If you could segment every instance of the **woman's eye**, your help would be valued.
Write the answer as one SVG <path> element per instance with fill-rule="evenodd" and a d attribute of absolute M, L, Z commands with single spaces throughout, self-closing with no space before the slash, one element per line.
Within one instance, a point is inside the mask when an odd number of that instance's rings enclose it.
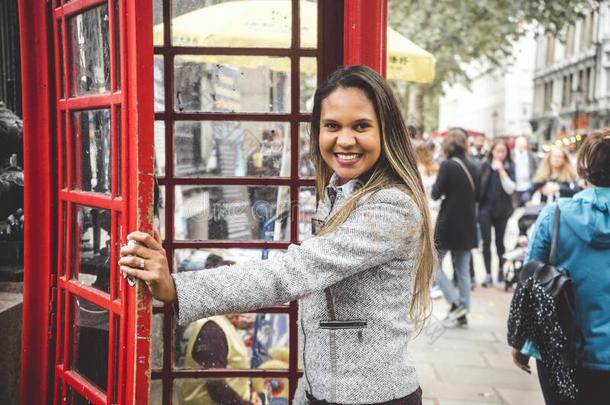
<path fill-rule="evenodd" d="M 354 128 L 359 131 L 362 131 L 370 127 L 370 125 L 366 123 L 357 123 Z"/>
<path fill-rule="evenodd" d="M 332 130 L 334 130 L 338 128 L 338 125 L 333 123 L 327 123 L 323 126 L 326 128 Z"/>

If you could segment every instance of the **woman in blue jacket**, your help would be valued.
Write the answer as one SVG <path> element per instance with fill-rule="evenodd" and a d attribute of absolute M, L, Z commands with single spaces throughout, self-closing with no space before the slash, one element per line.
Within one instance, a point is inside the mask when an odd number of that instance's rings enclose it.
<path fill-rule="evenodd" d="M 593 186 L 578 193 L 571 199 L 560 199 L 558 203 L 548 205 L 542 212 L 537 221 L 526 260 L 548 261 L 553 229 L 554 214 L 557 204 L 561 209 L 556 265 L 568 270 L 574 285 L 577 327 L 582 331 L 584 352 L 582 366 L 576 370 L 576 383 L 578 390 L 577 404 L 607 404 L 610 397 L 610 127 L 588 135 L 579 152 L 577 167 L 579 175 Z M 528 372 L 529 355 L 539 358 L 539 354 L 529 342 L 520 350 L 513 348 L 513 359 L 517 366 Z M 561 404 L 549 388 L 546 371 L 539 360 L 537 364 L 542 391 L 547 404 Z"/>

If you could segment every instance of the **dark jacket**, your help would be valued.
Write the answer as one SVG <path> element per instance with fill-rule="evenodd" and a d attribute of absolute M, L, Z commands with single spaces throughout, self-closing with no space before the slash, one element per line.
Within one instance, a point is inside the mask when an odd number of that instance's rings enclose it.
<path fill-rule="evenodd" d="M 561 181 L 557 179 L 550 179 L 545 182 L 541 182 L 533 183 L 531 190 L 531 195 L 545 187 L 547 182 L 554 182 L 558 184 L 560 189 L 558 197 L 565 198 L 570 198 L 580 191 L 582 191 L 576 180 L 568 182 Z M 549 202 L 547 195 L 541 194 L 541 203 L 545 203 Z"/>
<path fill-rule="evenodd" d="M 489 161 L 485 161 L 481 167 L 480 193 L 478 197 L 479 207 L 479 215 L 489 215 L 494 218 L 509 218 L 513 212 L 513 204 L 511 196 L 503 189 L 500 180 L 499 173 L 493 170 Z M 504 164 L 506 172 L 511 180 L 515 181 L 514 163 L 505 160 Z"/>
<path fill-rule="evenodd" d="M 462 161 L 467 168 L 474 182 L 475 190 L 473 190 L 470 182 L 461 165 L 450 158 L 441 163 L 436 182 L 432 188 L 431 197 L 436 200 L 443 197 L 435 229 L 435 240 L 437 248 L 445 250 L 468 250 L 477 247 L 476 212 L 476 198 L 479 186 L 479 172 L 477 165 L 463 155 L 454 156 Z"/>

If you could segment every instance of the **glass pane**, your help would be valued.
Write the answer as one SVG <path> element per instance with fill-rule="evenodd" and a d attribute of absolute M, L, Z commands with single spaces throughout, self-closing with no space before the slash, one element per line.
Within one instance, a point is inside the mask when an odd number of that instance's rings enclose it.
<path fill-rule="evenodd" d="M 309 238 L 313 235 L 311 219 L 316 210 L 316 192 L 315 187 L 301 187 L 299 190 L 299 242 Z"/>
<path fill-rule="evenodd" d="M 317 58 L 309 57 L 300 59 L 300 112 L 311 112 L 313 107 L 313 99 L 317 84 Z"/>
<path fill-rule="evenodd" d="M 220 121 L 182 121 L 175 123 L 174 135 L 175 165 L 175 175 L 186 177 L 219 176 L 275 176 L 290 177 L 290 137 L 289 124 L 280 122 Z"/>
<path fill-rule="evenodd" d="M 72 113 L 72 142 L 73 154 L 72 187 L 81 190 L 110 194 L 111 162 L 110 109 L 101 109 L 99 110 L 80 111 Z"/>
<path fill-rule="evenodd" d="M 164 62 L 164 57 L 161 55 L 154 55 L 154 112 L 160 112 L 165 111 L 165 103 Z"/>
<path fill-rule="evenodd" d="M 57 330 L 57 341 L 58 354 L 58 364 L 64 364 L 64 330 L 65 324 L 64 320 L 65 308 L 65 290 L 60 288 L 60 291 L 57 308 L 57 316 L 59 328 Z"/>
<path fill-rule="evenodd" d="M 154 121 L 154 139 L 155 161 L 155 174 L 158 176 L 165 176 L 165 156 L 166 152 L 165 139 L 165 121 Z"/>
<path fill-rule="evenodd" d="M 120 338 L 120 317 L 114 314 L 114 346 L 115 350 L 114 355 L 114 362 L 113 387 L 113 398 L 112 403 L 114 404 L 118 403 L 118 376 L 119 354 L 121 350 L 119 346 Z"/>
<path fill-rule="evenodd" d="M 161 239 L 164 240 L 166 239 L 166 225 L 165 221 L 166 217 L 165 215 L 166 199 L 166 187 L 160 184 L 159 189 L 159 196 L 157 214 L 158 212 L 158 228 L 161 235 Z"/>
<path fill-rule="evenodd" d="M 257 240 L 255 239 L 282 241 L 289 240 L 289 204 L 290 200 L 289 187 L 259 186 L 176 186 L 175 197 L 175 239 L 180 240 Z"/>
<path fill-rule="evenodd" d="M 288 369 L 289 337 L 289 314 L 263 314 L 247 313 L 245 314 L 221 315 L 197 320 L 185 327 L 177 326 L 175 330 L 175 340 L 178 344 L 175 353 L 175 367 L 181 369 L 243 368 L 267 368 L 273 363 L 278 368 Z"/>
<path fill-rule="evenodd" d="M 71 79 L 70 92 L 71 96 L 108 92 L 110 85 L 110 50 L 108 36 L 108 4 L 103 5 L 90 9 L 69 19 L 69 28 Z"/>
<path fill-rule="evenodd" d="M 309 123 L 299 123 L 299 137 L 300 141 L 299 156 L 299 176 L 302 178 L 311 178 L 315 177 L 315 168 L 311 159 L 310 154 L 310 148 Z"/>
<path fill-rule="evenodd" d="M 121 15 L 119 7 L 119 0 L 113 0 L 114 14 L 114 38 L 115 72 L 115 76 L 116 90 L 121 90 L 121 58 L 120 35 L 120 21 Z"/>
<path fill-rule="evenodd" d="M 116 118 L 116 126 L 117 135 L 116 133 L 117 151 L 117 185 L 116 196 L 122 196 L 122 176 L 123 172 L 122 145 L 122 111 L 120 106 L 115 106 Z"/>
<path fill-rule="evenodd" d="M 148 405 L 163 405 L 163 385 L 162 380 L 151 380 L 150 385 L 150 391 Z M 178 404 L 180 402 L 174 402 L 174 404 Z"/>
<path fill-rule="evenodd" d="M 152 369 L 162 369 L 163 365 L 163 350 L 164 346 L 163 335 L 163 322 L 164 314 L 158 313 L 153 315 L 152 319 L 151 332 L 151 358 L 150 363 Z"/>
<path fill-rule="evenodd" d="M 279 249 L 249 249 L 234 248 L 230 249 L 176 249 L 174 252 L 174 262 L 176 266 L 175 270 L 179 272 L 188 271 L 193 271 L 213 268 L 225 265 L 230 265 L 236 263 L 241 263 L 253 260 L 258 260 L 271 258 L 284 253 Z"/>
<path fill-rule="evenodd" d="M 56 73 L 60 75 L 60 85 L 61 87 L 59 91 L 61 98 L 65 98 L 65 86 L 64 65 L 63 42 L 63 24 L 61 19 L 57 23 L 57 37 L 58 45 L 59 63 L 59 67 L 60 71 Z"/>
<path fill-rule="evenodd" d="M 61 146 L 62 160 L 62 188 L 67 188 L 67 158 L 66 160 L 67 154 L 67 150 L 68 146 L 67 142 L 66 125 L 66 113 L 62 111 L 61 116 L 61 143 L 60 148 Z"/>
<path fill-rule="evenodd" d="M 108 293 L 110 282 L 110 258 L 109 254 L 110 244 L 110 211 L 107 210 L 75 205 L 73 211 L 73 232 L 72 236 L 74 240 L 73 249 L 72 278 L 84 284 Z"/>
<path fill-rule="evenodd" d="M 192 398 L 194 391 L 203 385 L 206 388 L 200 391 L 202 396 L 207 394 L 208 389 L 214 389 L 217 387 L 227 385 L 239 394 L 244 401 L 253 401 L 250 390 L 255 391 L 263 404 L 280 405 L 288 405 L 289 388 L 287 379 L 263 378 L 250 379 L 246 378 L 229 378 L 224 380 L 199 378 L 199 379 L 191 378 L 193 379 L 178 379 L 174 381 L 174 386 L 173 390 L 174 394 L 173 403 L 185 403 L 183 399 L 187 397 Z M 230 403 L 227 399 L 221 398 L 219 403 Z M 198 403 L 208 403 L 206 402 L 195 402 Z M 228 402 L 222 402 L 223 400 Z"/>
<path fill-rule="evenodd" d="M 175 57 L 175 110 L 185 112 L 233 112 L 284 113 L 290 110 L 290 58 L 258 56 L 184 55 Z"/>
<path fill-rule="evenodd" d="M 64 201 L 62 201 L 61 219 L 62 227 L 62 242 L 61 265 L 61 271 L 60 275 L 65 277 L 67 256 L 66 254 L 68 241 L 67 238 L 67 222 L 68 224 L 67 215 L 68 214 L 67 207 L 67 203 Z"/>
<path fill-rule="evenodd" d="M 163 25 L 163 0 L 153 0 L 153 46 L 161 46 L 164 44 Z"/>
<path fill-rule="evenodd" d="M 109 332 L 108 334 L 109 318 L 108 311 L 88 301 L 81 297 L 71 296 L 71 302 L 74 320 L 72 324 L 72 349 L 71 368 L 75 370 L 100 388 L 105 391 L 107 386 L 107 373 Z"/>
<path fill-rule="evenodd" d="M 300 25 L 301 47 L 304 48 L 317 48 L 317 39 L 318 35 L 317 28 L 317 0 L 302 0 L 300 3 Z"/>
<path fill-rule="evenodd" d="M 215 47 L 275 47 L 288 48 L 291 44 L 292 10 L 291 1 L 283 0 L 275 0 L 262 2 L 248 1 L 221 0 L 212 2 L 208 0 L 173 1 L 172 17 L 172 44 L 184 46 Z M 161 30 L 162 27 L 156 26 L 154 30 Z M 209 3 L 218 3 L 213 5 Z"/>

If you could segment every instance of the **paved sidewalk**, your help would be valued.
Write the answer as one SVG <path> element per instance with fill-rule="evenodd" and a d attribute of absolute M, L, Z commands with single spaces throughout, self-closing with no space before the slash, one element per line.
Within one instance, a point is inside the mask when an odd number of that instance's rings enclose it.
<path fill-rule="evenodd" d="M 472 313 L 469 317 L 469 325 L 467 329 L 445 329 L 435 320 L 431 329 L 426 329 L 410 344 L 410 351 L 417 365 L 418 376 L 424 393 L 424 405 L 504 404 L 535 405 L 544 404 L 538 383 L 533 360 L 529 360 L 534 369 L 531 376 L 513 366 L 510 349 L 506 343 L 506 318 L 512 293 L 506 293 L 498 287 L 488 289 L 477 287 L 473 294 Z M 434 314 L 437 319 L 442 319 L 449 308 L 443 299 L 434 300 Z"/>
<path fill-rule="evenodd" d="M 473 249 L 476 276 L 478 283 L 476 289 L 472 293 L 472 313 L 468 315 L 469 324 L 467 329 L 445 328 L 440 322 L 445 316 L 449 308 L 443 297 L 434 301 L 433 313 L 434 317 L 429 325 L 410 345 L 409 349 L 416 363 L 419 378 L 424 394 L 424 405 L 510 404 L 529 405 L 544 405 L 536 373 L 534 360 L 530 358 L 533 374 L 529 375 L 512 364 L 510 349 L 506 342 L 507 329 L 506 324 L 512 292 L 504 292 L 503 285 L 490 288 L 479 287 L 485 273 L 481 253 Z M 505 239 L 507 250 L 514 246 L 517 234 L 516 219 L 521 214 L 519 209 L 509 222 Z M 450 259 L 446 257 L 444 268 L 451 270 Z"/>

